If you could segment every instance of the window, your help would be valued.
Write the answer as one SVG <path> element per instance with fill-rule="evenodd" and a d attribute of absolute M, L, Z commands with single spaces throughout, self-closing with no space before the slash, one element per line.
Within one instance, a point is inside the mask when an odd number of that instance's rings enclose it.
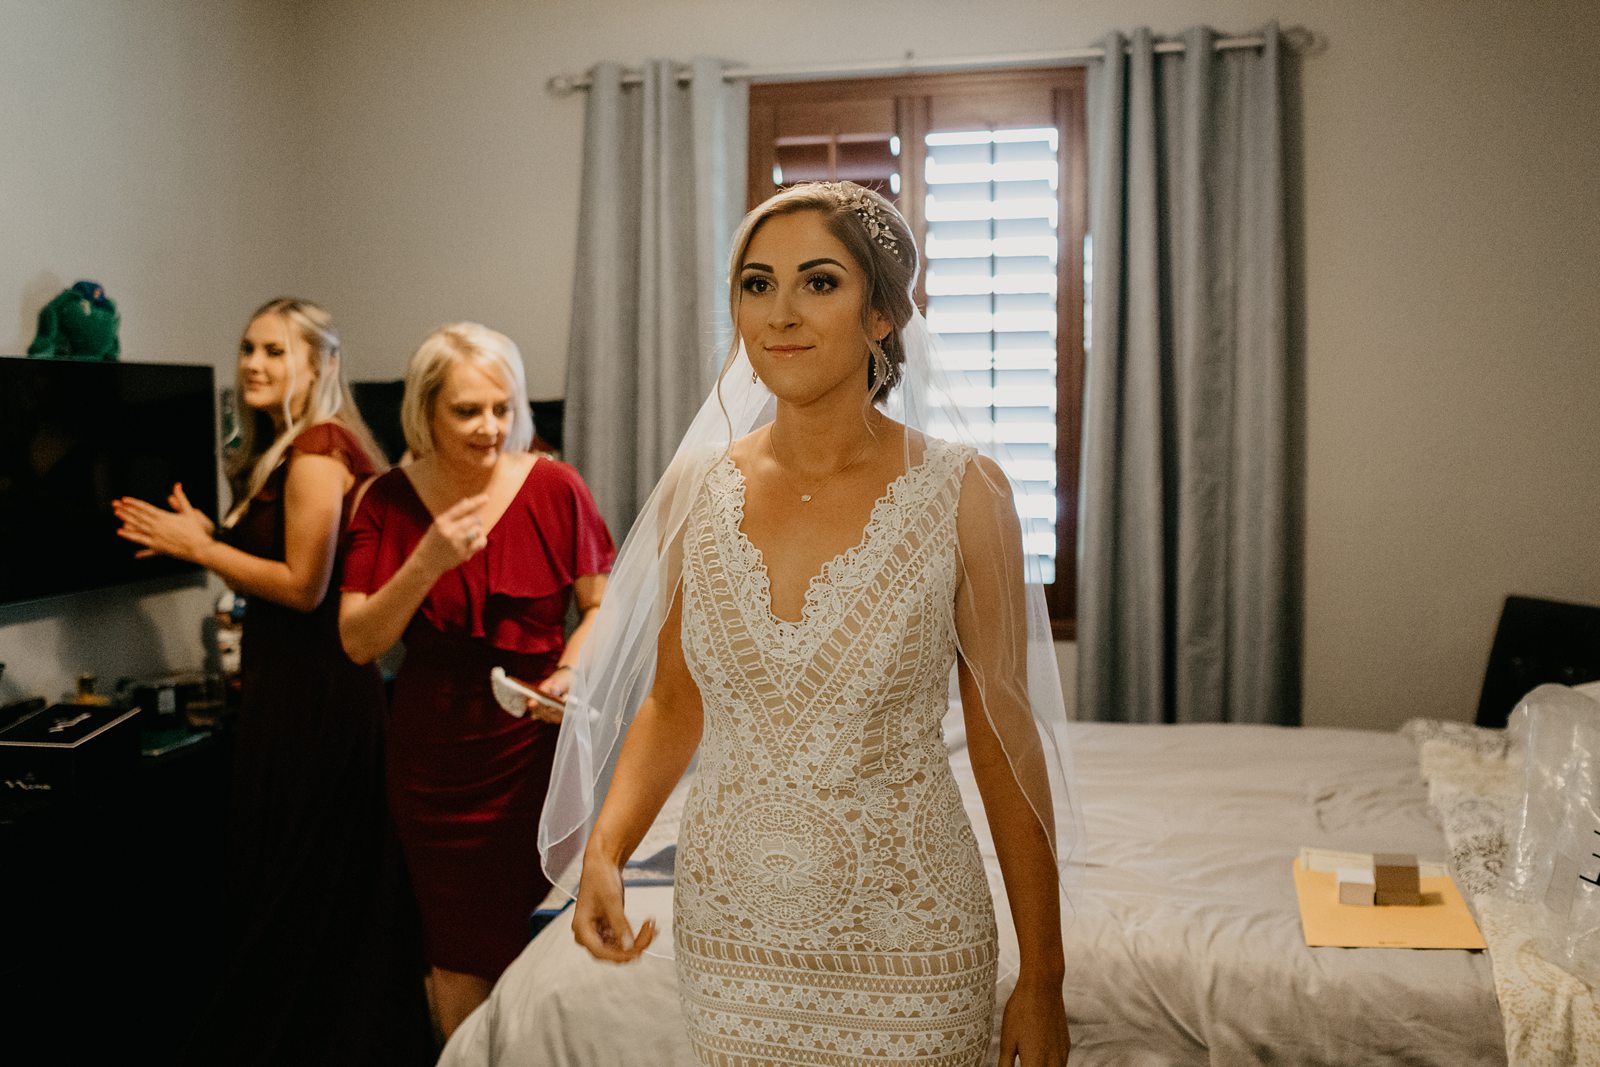
<path fill-rule="evenodd" d="M 925 254 L 916 296 L 949 357 L 959 401 L 974 429 L 1006 446 L 1024 528 L 1025 549 L 1039 564 L 1057 637 L 1075 637 L 1079 441 L 1086 324 L 1086 155 L 1084 70 L 965 73 L 759 85 L 750 91 L 749 197 L 752 208 L 780 188 L 800 181 L 848 179 L 873 188 L 898 203 Z"/>

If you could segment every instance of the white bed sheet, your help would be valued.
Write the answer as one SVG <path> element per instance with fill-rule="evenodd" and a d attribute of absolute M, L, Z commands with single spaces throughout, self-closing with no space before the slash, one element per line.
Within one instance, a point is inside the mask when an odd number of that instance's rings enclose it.
<path fill-rule="evenodd" d="M 1304 946 L 1289 868 L 1301 845 L 1364 851 L 1407 851 L 1443 861 L 1446 843 L 1429 812 L 1414 748 L 1398 734 L 1228 725 L 1147 726 L 1072 724 L 1073 753 L 1089 841 L 1068 935 L 1066 996 L 1073 1027 L 1074 1067 L 1195 1065 L 1504 1064 L 1505 1056 L 1489 961 L 1480 952 L 1313 949 Z M 595 961 L 572 942 L 569 910 L 531 943 L 452 1039 L 440 1062 L 445 1066 L 693 1064 L 680 1020 L 672 962 L 654 957 L 623 968 Z M 630 888 L 629 911 L 636 921 L 652 914 L 670 937 L 670 887 Z M 640 852 L 673 834 L 671 807 Z M 952 730 L 953 764 L 965 774 L 959 731 Z M 975 817 L 975 831 L 988 851 L 986 827 Z"/>

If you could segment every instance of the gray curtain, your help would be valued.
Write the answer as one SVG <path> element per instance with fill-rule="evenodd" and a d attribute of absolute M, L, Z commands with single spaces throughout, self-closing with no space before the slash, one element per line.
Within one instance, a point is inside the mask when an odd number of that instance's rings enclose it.
<path fill-rule="evenodd" d="M 1081 510 L 1078 717 L 1105 721 L 1299 723 L 1298 548 L 1292 541 L 1297 445 L 1293 416 L 1285 218 L 1284 101 L 1278 29 L 1264 29 L 1265 48 L 1217 53 L 1212 32 L 1201 27 L 1185 33 L 1183 53 L 1155 55 L 1150 31 L 1111 35 L 1089 76 L 1092 266 L 1091 344 L 1086 366 Z"/>
<path fill-rule="evenodd" d="M 643 66 L 643 84 L 623 86 L 623 69 L 614 63 L 595 67 L 586 106 L 581 199 L 564 418 L 563 455 L 585 476 L 603 516 L 619 541 L 667 464 L 707 390 L 730 336 L 725 283 L 727 249 L 744 208 L 748 85 L 723 81 L 721 61 L 702 57 L 690 64 L 691 81 L 680 85 L 681 65 L 657 60 Z"/>

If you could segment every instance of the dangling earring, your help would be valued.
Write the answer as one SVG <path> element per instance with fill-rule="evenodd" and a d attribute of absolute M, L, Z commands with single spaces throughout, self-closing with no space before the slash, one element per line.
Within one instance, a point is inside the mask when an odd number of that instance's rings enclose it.
<path fill-rule="evenodd" d="M 751 377 L 751 383 L 755 384 L 759 382 L 759 377 L 757 372 L 752 368 Z"/>
<path fill-rule="evenodd" d="M 871 358 L 868 364 L 867 383 L 869 395 L 875 396 L 877 392 L 877 385 L 880 380 L 886 380 L 888 375 L 888 360 L 881 343 L 869 338 L 868 342 Z"/>

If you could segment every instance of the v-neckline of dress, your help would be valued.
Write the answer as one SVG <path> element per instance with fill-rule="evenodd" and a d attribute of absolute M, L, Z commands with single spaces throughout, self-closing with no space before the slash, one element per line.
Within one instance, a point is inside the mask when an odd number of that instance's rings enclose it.
<path fill-rule="evenodd" d="M 885 514 L 894 505 L 902 487 L 915 476 L 928 469 L 935 453 L 934 439 L 926 439 L 921 460 L 890 480 L 874 503 L 859 539 L 824 562 L 821 568 L 806 581 L 802 602 L 801 619 L 786 619 L 776 614 L 773 605 L 771 577 L 763 550 L 753 542 L 743 528 L 745 513 L 747 483 L 744 473 L 729 453 L 721 461 L 731 471 L 735 490 L 734 513 L 730 516 L 733 535 L 751 563 L 751 570 L 759 576 L 755 587 L 761 600 L 760 611 L 765 620 L 781 629 L 794 631 L 813 621 L 815 606 L 824 587 L 832 585 L 838 572 L 850 568 L 874 544 Z"/>
<path fill-rule="evenodd" d="M 484 536 L 485 545 L 492 537 L 514 508 L 517 501 L 522 495 L 535 470 L 543 461 L 541 457 L 536 456 L 525 475 L 502 512 L 487 529 Z M 417 506 L 430 524 L 437 518 L 422 497 L 409 473 L 399 467 L 401 476 Z"/>

